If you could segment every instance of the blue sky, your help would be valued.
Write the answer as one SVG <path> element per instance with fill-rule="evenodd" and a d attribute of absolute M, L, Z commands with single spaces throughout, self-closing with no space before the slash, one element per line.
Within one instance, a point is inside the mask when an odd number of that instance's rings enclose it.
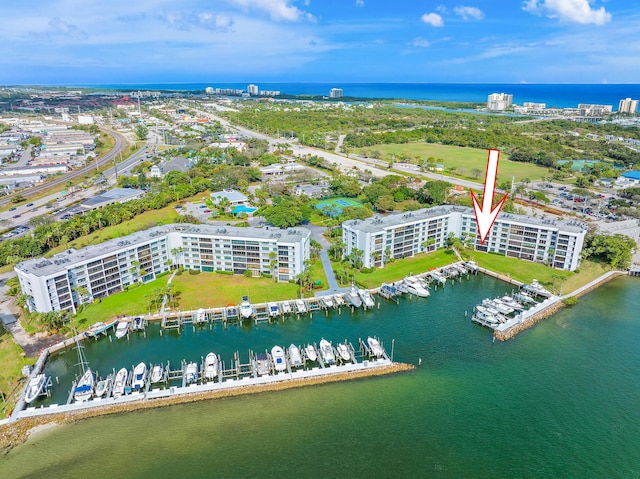
<path fill-rule="evenodd" d="M 640 76 L 640 4 L 634 1 L 612 0 L 469 0 L 436 2 L 411 0 L 32 0 L 25 2 L 2 1 L 0 11 L 0 83 L 74 84 L 95 83 L 194 82 L 216 83 L 240 81 L 355 82 L 637 83 Z"/>

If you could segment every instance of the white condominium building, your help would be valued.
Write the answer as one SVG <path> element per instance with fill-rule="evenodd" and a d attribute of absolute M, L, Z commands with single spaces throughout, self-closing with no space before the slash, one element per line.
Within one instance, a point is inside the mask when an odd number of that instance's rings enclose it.
<path fill-rule="evenodd" d="M 625 98 L 627 99 L 620 100 L 619 104 L 618 113 L 637 113 L 638 109 L 638 105 L 639 101 L 637 100 L 633 100 L 630 98 Z"/>
<path fill-rule="evenodd" d="M 45 312 L 63 310 L 75 312 L 78 305 L 122 291 L 126 287 L 137 282 L 147 282 L 155 279 L 158 274 L 169 271 L 173 264 L 204 272 L 225 271 L 240 275 L 249 269 L 255 277 L 263 273 L 275 274 L 280 281 L 295 279 L 304 269 L 304 261 L 310 258 L 310 231 L 305 229 L 219 227 L 207 225 L 166 225 L 77 250 L 70 249 L 51 258 L 30 259 L 15 266 L 23 293 L 29 297 L 27 303 L 31 311 Z"/>
<path fill-rule="evenodd" d="M 449 235 L 471 241 L 477 251 L 492 252 L 536 262 L 547 263 L 556 268 L 573 271 L 578 267 L 586 230 L 586 224 L 575 221 L 552 220 L 521 215 L 503 213 L 499 214 L 484 244 L 480 243 L 473 209 L 459 206 L 440 206 L 410 212 L 374 217 L 363 220 L 350 220 L 343 223 L 343 241 L 345 245 L 345 255 L 351 255 L 356 249 L 365 267 L 382 266 L 391 258 L 395 259 L 409 257 L 444 246 Z"/>
<path fill-rule="evenodd" d="M 491 110 L 499 111 L 505 110 L 511 106 L 513 101 L 513 95 L 504 93 L 495 93 L 488 95 L 487 108 Z"/>
<path fill-rule="evenodd" d="M 343 89 L 337 88 L 334 88 L 330 89 L 329 97 L 332 98 L 341 98 L 343 95 Z"/>
<path fill-rule="evenodd" d="M 247 92 L 252 96 L 258 96 L 259 92 L 259 88 L 257 85 L 253 84 L 249 84 L 247 88 Z"/>

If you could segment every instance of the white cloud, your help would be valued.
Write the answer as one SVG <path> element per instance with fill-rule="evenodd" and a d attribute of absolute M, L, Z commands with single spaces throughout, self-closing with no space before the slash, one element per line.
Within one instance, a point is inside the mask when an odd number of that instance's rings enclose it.
<path fill-rule="evenodd" d="M 228 0 L 229 3 L 236 5 L 246 10 L 259 10 L 268 14 L 272 20 L 278 21 L 281 20 L 293 22 L 297 22 L 305 18 L 309 20 L 315 20 L 312 14 L 303 11 L 291 4 L 291 0 Z"/>
<path fill-rule="evenodd" d="M 425 13 L 421 18 L 422 22 L 423 22 L 432 26 L 436 27 L 440 27 L 444 25 L 443 19 L 442 18 L 439 14 L 435 13 Z"/>
<path fill-rule="evenodd" d="M 595 9 L 591 6 L 592 0 L 526 0 L 523 6 L 523 10 L 537 14 L 545 14 L 551 18 L 556 18 L 562 21 L 571 22 L 582 24 L 588 24 L 603 25 L 607 23 L 612 19 L 611 14 L 602 7 Z"/>
<path fill-rule="evenodd" d="M 464 6 L 459 6 L 454 8 L 454 13 L 459 16 L 465 21 L 472 20 L 481 20 L 485 17 L 483 13 L 478 7 Z"/>
<path fill-rule="evenodd" d="M 429 41 L 421 37 L 416 37 L 406 45 L 414 47 L 427 48 L 431 46 L 431 45 Z"/>
<path fill-rule="evenodd" d="M 448 8 L 444 5 L 441 4 L 437 6 L 435 10 L 440 13 L 444 14 L 448 14 L 449 13 Z"/>
<path fill-rule="evenodd" d="M 65 21 L 58 17 L 54 17 L 48 23 L 49 30 L 46 34 L 50 37 L 67 37 L 74 40 L 86 40 L 88 37 L 86 33 L 78 27 Z"/>
<path fill-rule="evenodd" d="M 357 8 L 358 7 L 364 7 L 365 5 L 365 4 L 364 0 L 356 0 L 355 4 Z"/>

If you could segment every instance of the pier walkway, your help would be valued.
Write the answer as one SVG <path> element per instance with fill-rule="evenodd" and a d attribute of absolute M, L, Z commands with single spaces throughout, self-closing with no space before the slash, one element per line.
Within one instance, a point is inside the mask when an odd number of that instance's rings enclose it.
<path fill-rule="evenodd" d="M 263 376 L 246 376 L 239 379 L 229 378 L 219 382 L 210 382 L 202 384 L 194 384 L 183 387 L 168 387 L 161 389 L 152 389 L 147 392 L 135 392 L 115 398 L 92 399 L 86 402 L 63 405 L 56 404 L 46 407 L 29 407 L 23 410 L 16 410 L 12 416 L 12 420 L 28 417 L 38 416 L 84 410 L 100 406 L 114 406 L 138 401 L 159 399 L 175 397 L 188 394 L 224 391 L 251 386 L 258 386 L 279 383 L 294 380 L 303 380 L 330 376 L 342 373 L 362 373 L 396 365 L 391 360 L 385 357 L 340 365 L 333 365 L 326 367 L 317 367 L 306 370 L 298 370 L 290 373 L 284 372 Z"/>

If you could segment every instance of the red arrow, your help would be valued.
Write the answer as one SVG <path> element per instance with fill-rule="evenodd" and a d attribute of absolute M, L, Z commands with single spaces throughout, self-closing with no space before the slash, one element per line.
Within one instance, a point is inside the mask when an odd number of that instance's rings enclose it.
<path fill-rule="evenodd" d="M 470 190 L 475 213 L 477 226 L 481 244 L 484 243 L 498 214 L 507 198 L 508 194 L 503 197 L 493 210 L 491 209 L 493 204 L 500 151 L 496 149 L 489 149 L 482 203 L 481 209 L 476 197 L 471 189 Z"/>

